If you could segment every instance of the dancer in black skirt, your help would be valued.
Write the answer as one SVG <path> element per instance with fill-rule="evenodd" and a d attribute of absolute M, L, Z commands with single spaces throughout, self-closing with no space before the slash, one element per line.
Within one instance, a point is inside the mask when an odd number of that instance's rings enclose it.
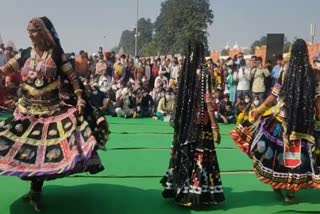
<path fill-rule="evenodd" d="M 195 208 L 205 204 L 216 204 L 225 201 L 222 185 L 219 166 L 215 149 L 214 142 L 220 143 L 220 137 L 219 128 L 214 115 L 212 102 L 210 74 L 204 64 L 204 49 L 202 44 L 194 44 L 189 47 L 189 55 L 186 59 L 179 84 L 177 100 L 177 105 L 173 124 L 175 131 L 171 154 L 170 164 L 166 174 L 161 181 L 164 188 L 163 197 L 168 198 L 174 198 L 177 203 L 181 205 Z"/>

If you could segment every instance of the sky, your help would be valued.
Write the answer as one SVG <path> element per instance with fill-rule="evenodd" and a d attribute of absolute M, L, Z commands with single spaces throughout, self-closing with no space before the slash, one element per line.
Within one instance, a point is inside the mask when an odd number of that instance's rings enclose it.
<path fill-rule="evenodd" d="M 101 46 L 108 50 L 118 45 L 122 31 L 127 29 L 132 30 L 136 22 L 136 0 L 24 0 L 0 0 L 1 13 L 0 14 L 0 35 L 5 43 L 9 40 L 13 40 L 18 48 L 29 47 L 31 43 L 26 30 L 28 22 L 32 17 L 46 16 L 52 21 L 57 31 L 64 49 L 68 52 L 73 51 L 77 52 L 82 49 L 94 52 Z M 316 41 L 320 39 L 320 0 L 210 0 L 211 6 L 215 16 L 213 24 L 208 27 L 210 49 L 222 50 L 228 42 L 231 47 L 237 42 L 240 47 L 249 47 L 253 41 L 268 33 L 284 33 L 290 41 L 296 36 L 310 41 L 310 24 L 317 24 L 316 35 Z M 139 0 L 139 17 L 150 18 L 153 22 L 159 14 L 162 0 Z"/>

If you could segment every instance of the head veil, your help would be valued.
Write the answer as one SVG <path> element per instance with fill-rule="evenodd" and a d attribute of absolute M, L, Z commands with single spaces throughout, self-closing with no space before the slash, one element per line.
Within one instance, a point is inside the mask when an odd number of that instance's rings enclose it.
<path fill-rule="evenodd" d="M 307 46 L 304 40 L 298 38 L 294 43 L 291 49 L 290 58 L 288 68 L 285 72 L 284 83 L 279 96 L 284 102 L 284 107 L 286 115 L 285 119 L 286 131 L 287 136 L 290 136 L 290 138 L 300 138 L 305 135 L 312 136 L 313 134 L 315 109 L 314 111 L 315 101 L 315 76 L 309 60 L 309 56 Z"/>
<path fill-rule="evenodd" d="M 55 61 L 57 64 L 61 64 L 61 57 L 64 53 L 64 52 L 61 45 L 60 40 L 56 31 L 51 21 L 46 17 L 39 17 L 31 19 L 30 23 L 35 23 L 39 30 L 43 30 L 45 33 L 47 37 L 46 39 L 48 39 L 54 52 L 53 57 Z"/>
<path fill-rule="evenodd" d="M 207 78 L 208 70 L 205 65 L 204 45 L 199 42 L 190 42 L 188 49 L 188 54 L 185 60 L 179 81 L 178 90 L 178 94 L 176 102 L 176 106 L 175 115 L 172 124 L 174 127 L 173 152 L 176 156 L 175 160 L 177 164 L 175 164 L 175 179 L 178 186 L 183 186 L 190 174 L 190 167 L 189 167 L 193 160 L 189 155 L 192 150 L 197 149 L 203 149 L 204 145 L 203 140 L 198 140 L 199 133 L 204 132 L 203 122 L 204 113 L 206 110 L 204 97 L 205 95 L 205 88 L 210 86 Z M 197 148 L 192 147 L 194 141 L 197 141 Z M 200 124 L 196 123 L 198 115 L 200 118 Z"/>

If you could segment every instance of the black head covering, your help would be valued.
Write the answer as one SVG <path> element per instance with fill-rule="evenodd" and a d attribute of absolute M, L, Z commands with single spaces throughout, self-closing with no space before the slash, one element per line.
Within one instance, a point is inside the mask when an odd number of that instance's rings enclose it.
<path fill-rule="evenodd" d="M 284 107 L 286 113 L 285 124 L 287 128 L 287 135 L 293 134 L 291 132 L 296 132 L 306 134 L 313 135 L 314 119 L 315 112 L 314 108 L 315 94 L 315 78 L 313 70 L 309 60 L 309 56 L 307 46 L 304 40 L 298 38 L 294 43 L 292 47 L 290 55 L 290 59 L 287 71 L 285 73 L 285 78 L 283 82 L 283 87 L 280 93 L 280 98 L 284 101 L 285 105 Z"/>
<path fill-rule="evenodd" d="M 173 151 L 176 155 L 175 164 L 175 180 L 179 187 L 182 187 L 190 174 L 190 165 L 194 159 L 190 155 L 191 151 L 195 149 L 190 146 L 188 146 L 197 141 L 197 149 L 203 149 L 204 145 L 204 141 L 198 139 L 199 134 L 204 130 L 203 124 L 204 118 L 204 113 L 206 110 L 204 99 L 206 88 L 211 84 L 206 80 L 210 80 L 207 75 L 209 74 L 208 70 L 205 66 L 204 45 L 198 42 L 189 44 L 188 53 L 181 74 L 179 81 L 174 122 L 173 121 L 174 130 Z M 197 119 L 196 118 L 200 112 L 200 116 L 201 124 L 196 124 Z M 202 71 L 197 74 L 199 67 Z"/>
<path fill-rule="evenodd" d="M 54 40 L 56 46 L 60 47 L 62 49 L 61 47 L 60 40 L 56 31 L 51 21 L 46 17 L 40 17 L 40 18 L 43 22 L 45 24 L 46 28 L 50 33 Z"/>
<path fill-rule="evenodd" d="M 52 23 L 48 18 L 44 16 L 44 17 L 37 18 L 35 19 L 40 19 L 43 23 L 45 27 L 45 31 L 47 32 L 49 39 L 50 37 L 51 42 L 53 42 L 54 46 L 54 60 L 58 62 L 58 64 L 62 63 L 60 62 L 61 58 L 64 53 L 63 49 L 61 45 L 59 37 Z"/>

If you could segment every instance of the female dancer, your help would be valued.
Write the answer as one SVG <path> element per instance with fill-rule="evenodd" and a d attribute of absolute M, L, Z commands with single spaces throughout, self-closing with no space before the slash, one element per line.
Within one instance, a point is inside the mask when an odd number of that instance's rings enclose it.
<path fill-rule="evenodd" d="M 55 29 L 50 20 L 45 17 L 31 19 L 28 25 L 28 31 L 34 47 L 27 49 L 13 58 L 4 66 L 0 68 L 2 75 L 6 75 L 20 71 L 23 83 L 21 87 L 22 95 L 17 104 L 13 117 L 0 123 L 0 174 L 19 177 L 31 181 L 31 190 L 25 197 L 33 206 L 36 211 L 41 210 L 41 192 L 44 181 L 67 176 L 76 173 L 85 172 L 96 173 L 104 169 L 96 152 L 97 148 L 103 148 L 108 136 L 108 127 L 105 119 L 101 116 L 100 112 L 88 103 L 82 86 L 71 64 L 65 56 Z M 75 95 L 76 104 L 72 102 L 72 95 Z"/>
<path fill-rule="evenodd" d="M 177 104 L 174 122 L 174 137 L 169 168 L 166 174 L 161 181 L 164 188 L 163 197 L 168 198 L 175 198 L 176 202 L 183 206 L 193 207 L 196 208 L 204 204 L 216 204 L 225 201 L 220 174 L 219 166 L 215 149 L 214 142 L 220 143 L 220 137 L 219 128 L 214 115 L 212 101 L 210 77 L 210 73 L 207 68 L 201 66 L 204 61 L 203 48 L 203 44 L 196 44 L 191 47 L 189 51 L 190 55 L 186 60 L 179 84 L 178 93 Z M 192 52 L 192 60 L 190 56 Z"/>
<path fill-rule="evenodd" d="M 284 199 L 286 203 L 296 203 L 295 197 L 295 193 L 301 189 L 314 188 L 320 188 L 320 178 L 313 157 L 312 150 L 315 146 L 314 129 L 316 85 L 314 72 L 309 62 L 308 50 L 305 41 L 299 39 L 293 44 L 291 52 L 289 64 L 287 70 L 283 71 L 271 94 L 264 103 L 252 112 L 251 115 L 255 124 L 251 125 L 248 121 L 241 124 L 231 134 L 236 144 L 253 159 L 254 165 L 254 170 L 259 180 L 272 186 L 273 190 L 283 198 L 282 190 L 287 191 Z M 264 113 L 271 108 L 277 99 L 280 110 L 276 113 L 265 117 Z"/>

